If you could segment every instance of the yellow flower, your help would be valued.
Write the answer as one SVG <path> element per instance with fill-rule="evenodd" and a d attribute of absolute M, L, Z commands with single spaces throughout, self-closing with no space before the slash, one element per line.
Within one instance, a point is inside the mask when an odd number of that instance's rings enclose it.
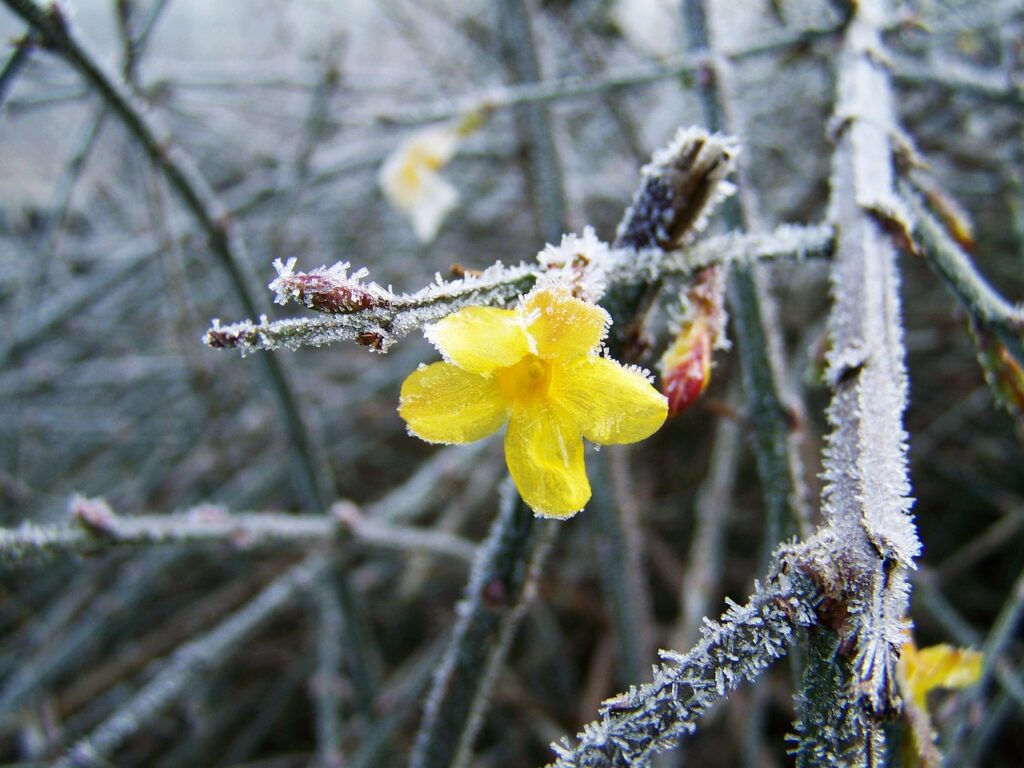
<path fill-rule="evenodd" d="M 521 497 L 536 513 L 553 517 L 568 517 L 581 510 L 592 495 L 584 467 L 582 437 L 600 445 L 640 441 L 655 432 L 666 419 L 666 400 L 637 368 L 627 368 L 597 353 L 611 319 L 601 307 L 575 298 L 564 288 L 543 287 L 530 292 L 513 311 L 487 307 L 466 307 L 426 329 L 427 338 L 439 349 L 446 360 L 415 370 L 402 385 L 399 412 L 413 435 L 434 443 L 464 443 L 481 439 L 508 424 L 505 439 L 505 460 Z"/>
<path fill-rule="evenodd" d="M 389 202 L 408 217 L 419 240 L 427 243 L 434 239 L 444 218 L 456 204 L 459 195 L 454 187 L 440 175 L 439 171 L 454 155 L 462 133 L 457 126 L 420 130 L 404 142 L 385 160 L 379 175 L 379 183 Z"/>
<path fill-rule="evenodd" d="M 920 711 L 927 712 L 927 695 L 932 689 L 939 688 L 957 689 L 968 687 L 978 680 L 982 671 L 983 654 L 969 649 L 957 648 L 944 644 L 918 649 L 912 640 L 903 645 L 897 668 L 898 677 L 903 694 L 911 699 Z"/>

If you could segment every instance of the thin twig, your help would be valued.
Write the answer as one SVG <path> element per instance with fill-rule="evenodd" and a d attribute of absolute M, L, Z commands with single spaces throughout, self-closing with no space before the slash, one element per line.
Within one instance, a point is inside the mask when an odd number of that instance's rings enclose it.
<path fill-rule="evenodd" d="M 640 679 L 645 675 L 650 662 L 648 655 L 653 649 L 648 646 L 648 633 L 644 630 L 650 625 L 649 602 L 642 584 L 644 574 L 635 539 L 639 533 L 626 519 L 628 512 L 620 503 L 636 504 L 631 497 L 615 493 L 611 465 L 613 451 L 606 449 L 601 454 L 598 473 L 594 479 L 594 494 L 589 506 L 596 529 L 593 534 L 596 562 L 602 563 L 599 569 L 605 598 L 612 621 L 618 670 L 617 685 L 625 685 Z"/>
<path fill-rule="evenodd" d="M 145 547 L 149 546 L 212 543 L 228 544 L 240 548 L 277 545 L 306 545 L 319 543 L 351 533 L 357 541 L 382 548 L 438 554 L 472 563 L 476 549 L 474 544 L 453 534 L 392 524 L 362 515 L 354 505 L 346 503 L 335 506 L 340 512 L 334 515 L 300 515 L 266 512 L 229 513 L 220 507 L 202 506 L 181 513 L 149 516 L 121 516 L 108 511 L 100 520 L 90 520 L 84 524 L 40 525 L 26 522 L 13 529 L 0 528 L 0 562 L 14 563 L 43 554 L 99 551 L 119 546 Z M 73 508 L 83 501 L 72 503 Z"/>
<path fill-rule="evenodd" d="M 1024 87 L 1015 81 L 1010 71 L 984 69 L 958 61 L 933 58 L 924 62 L 904 57 L 895 57 L 892 62 L 892 77 L 895 82 L 913 86 L 930 85 L 971 95 L 989 101 L 1020 109 L 1024 108 Z"/>
<path fill-rule="evenodd" d="M 150 681 L 132 696 L 128 701 L 87 736 L 79 741 L 55 764 L 55 768 L 76 768 L 102 764 L 131 736 L 157 716 L 194 682 L 204 669 L 222 660 L 261 624 L 283 607 L 290 604 L 295 594 L 311 587 L 325 573 L 328 563 L 320 554 L 313 554 L 275 579 L 244 607 L 228 617 L 212 630 L 181 647 L 167 663 L 161 665 Z"/>
<path fill-rule="evenodd" d="M 695 529 L 679 594 L 680 616 L 673 632 L 671 646 L 677 648 L 691 647 L 697 641 L 703 618 L 709 614 L 709 606 L 719 592 L 721 569 L 722 542 L 735 487 L 740 450 L 740 428 L 732 419 L 720 418 L 715 428 L 709 471 L 695 499 Z"/>
<path fill-rule="evenodd" d="M 943 227 L 929 212 L 914 190 L 904 183 L 901 187 L 902 196 L 912 214 L 916 231 L 923 241 L 930 263 L 943 278 L 947 286 L 971 315 L 980 323 L 995 334 L 1020 366 L 1024 367 L 1024 308 L 1010 303 L 990 285 L 977 269 L 968 255 L 956 244 Z"/>
<path fill-rule="evenodd" d="M 341 657 L 343 634 L 343 617 L 339 607 L 338 597 L 332 578 L 321 578 L 315 591 L 316 643 L 316 669 L 312 693 L 314 701 L 318 768 L 340 768 L 344 763 L 342 744 L 343 725 L 340 711 Z"/>
<path fill-rule="evenodd" d="M 379 123 L 399 125 L 416 125 L 447 120 L 475 112 L 488 112 L 529 104 L 542 103 L 584 97 L 694 74 L 707 65 L 709 55 L 703 51 L 686 53 L 668 58 L 658 65 L 589 76 L 577 76 L 495 87 L 479 93 L 463 96 L 454 101 L 448 100 L 375 115 L 365 118 L 358 116 L 340 121 L 344 125 L 361 125 Z M 806 46 L 814 41 L 833 37 L 837 31 L 834 27 L 790 33 L 766 40 L 753 46 L 724 54 L 731 61 L 741 61 L 776 53 L 783 53 Z"/>
<path fill-rule="evenodd" d="M 95 600 L 91 609 L 60 637 L 55 647 L 45 647 L 27 659 L 22 659 L 16 670 L 5 682 L 0 692 L 0 719 L 6 719 L 33 696 L 39 689 L 51 683 L 80 660 L 81 655 L 97 645 L 113 623 L 121 620 L 146 599 L 155 580 L 164 574 L 165 570 L 180 559 L 180 553 L 170 551 L 135 559 L 122 567 L 117 581 Z"/>
<path fill-rule="evenodd" d="M 23 35 L 15 44 L 13 52 L 0 70 L 0 108 L 4 104 L 7 94 L 18 76 L 27 64 L 34 49 L 34 41 L 30 35 Z"/>
<path fill-rule="evenodd" d="M 546 105 L 540 101 L 522 102 L 516 109 L 520 133 L 528 163 L 528 179 L 539 233 L 547 243 L 556 243 L 568 228 L 564 182 L 552 124 L 552 117 Z M 508 69 L 517 83 L 538 83 L 541 79 L 540 66 L 528 9 L 525 0 L 501 0 L 498 6 L 502 54 Z"/>
<path fill-rule="evenodd" d="M 962 698 L 958 714 L 951 728 L 948 740 L 951 766 L 962 764 L 957 757 L 957 752 L 962 749 L 961 741 L 965 734 L 970 708 L 982 699 L 986 692 L 987 684 L 995 674 L 1008 646 L 1017 639 L 1017 627 L 1024 615 L 1024 570 L 1018 576 L 981 649 L 983 656 L 982 669 L 978 680 Z"/>
<path fill-rule="evenodd" d="M 318 299 L 307 292 L 299 295 L 308 305 L 337 313 L 275 321 L 262 318 L 258 323 L 248 320 L 225 326 L 216 320 L 203 338 L 207 345 L 217 348 L 239 349 L 244 355 L 258 350 L 293 349 L 306 345 L 318 346 L 352 339 L 377 351 L 386 351 L 399 339 L 468 305 L 506 306 L 528 291 L 542 273 L 540 265 L 521 264 L 507 268 L 498 263 L 476 276 L 435 284 L 412 294 L 396 295 L 336 268 L 305 273 L 291 272 L 292 265 L 278 265 L 281 272 L 275 284 L 300 285 L 308 277 L 317 278 Z M 654 248 L 638 251 L 623 248 L 612 251 L 608 271 L 609 297 L 619 288 L 642 286 L 661 279 L 688 276 L 708 266 L 765 260 L 826 256 L 832 252 L 834 237 L 832 227 L 783 225 L 768 234 L 752 235 L 733 233 L 703 240 L 686 249 L 664 251 Z M 285 301 L 298 293 L 290 294 L 279 288 Z"/>
<path fill-rule="evenodd" d="M 918 572 L 913 579 L 915 603 L 921 605 L 949 635 L 960 645 L 980 648 L 984 641 L 983 636 L 968 623 L 942 593 L 936 583 L 935 575 L 930 572 Z M 994 664 L 993 673 L 1003 691 L 1024 711 L 1024 671 L 1014 668 L 1009 659 L 1004 657 L 989 660 Z"/>
<path fill-rule="evenodd" d="M 91 85 L 156 164 L 204 232 L 218 264 L 229 277 L 232 288 L 244 311 L 254 318 L 262 313 L 264 302 L 254 297 L 250 287 L 254 281 L 248 273 L 247 260 L 237 229 L 227 218 L 223 207 L 204 178 L 187 155 L 159 131 L 130 92 L 107 74 L 71 31 L 57 6 L 42 9 L 34 0 L 3 0 L 6 5 L 29 24 L 47 50 L 59 53 Z M 297 481 L 305 502 L 312 508 L 324 509 L 333 496 L 330 474 L 315 442 L 304 422 L 290 383 L 279 361 L 274 356 L 262 356 L 264 369 L 276 398 L 297 458 Z"/>

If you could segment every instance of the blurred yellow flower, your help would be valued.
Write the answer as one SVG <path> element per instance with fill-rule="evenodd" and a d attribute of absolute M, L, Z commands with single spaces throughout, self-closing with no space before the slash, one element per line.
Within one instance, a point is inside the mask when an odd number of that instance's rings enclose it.
<path fill-rule="evenodd" d="M 458 194 L 455 188 L 439 174 L 439 170 L 449 162 L 454 155 L 461 137 L 465 132 L 460 126 L 430 127 L 416 132 L 400 145 L 388 156 L 380 170 L 379 183 L 388 201 L 410 219 L 415 233 L 420 241 L 428 242 L 434 239 L 445 217 L 457 203 Z"/>
<path fill-rule="evenodd" d="M 957 648 L 944 644 L 918 649 L 912 640 L 903 645 L 897 668 L 898 678 L 904 695 L 909 697 L 920 711 L 927 711 L 927 693 L 936 688 L 958 689 L 970 686 L 980 678 L 984 654 L 969 649 Z"/>
<path fill-rule="evenodd" d="M 402 386 L 399 412 L 413 434 L 432 443 L 464 443 L 481 439 L 508 424 L 505 439 L 505 459 L 520 495 L 535 512 L 545 516 L 566 518 L 581 510 L 591 496 L 583 459 L 583 437 L 599 445 L 640 441 L 657 431 L 667 416 L 666 398 L 657 392 L 641 369 L 625 367 L 597 353 L 611 319 L 601 307 L 573 297 L 566 288 L 542 287 L 525 296 L 514 311 L 488 307 L 466 307 L 426 329 L 427 338 L 440 350 L 446 361 L 422 366 L 408 377 Z"/>

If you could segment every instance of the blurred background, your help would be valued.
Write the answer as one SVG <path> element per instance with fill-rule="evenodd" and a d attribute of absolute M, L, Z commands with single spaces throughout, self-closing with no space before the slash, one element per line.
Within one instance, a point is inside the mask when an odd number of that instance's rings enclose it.
<path fill-rule="evenodd" d="M 83 0 L 61 4 L 75 36 L 206 178 L 244 249 L 246 281 L 273 319 L 294 312 L 271 304 L 272 261 L 296 257 L 299 270 L 346 260 L 397 291 L 415 291 L 456 264 L 471 269 L 532 259 L 545 244 L 590 224 L 609 242 L 652 151 L 701 118 L 692 72 L 679 64 L 687 43 L 681 11 L 669 0 L 466 1 Z M 65 522 L 72 493 L 104 498 L 118 515 L 163 514 L 210 504 L 236 511 L 316 512 L 296 477 L 288 429 L 258 357 L 208 349 L 199 340 L 213 317 L 230 323 L 248 316 L 193 216 L 122 121 L 61 57 L 36 47 L 14 65 L 25 24 L 1 3 L 0 139 L 0 524 Z M 694 635 L 686 604 L 696 540 L 715 542 L 700 593 L 715 616 L 725 595 L 741 601 L 763 568 L 763 503 L 749 444 L 735 351 L 716 354 L 712 383 L 702 401 L 641 445 L 589 454 L 595 506 L 616 505 L 630 523 L 632 595 L 640 594 L 642 624 L 625 637 L 605 567 L 615 548 L 601 515 L 589 509 L 562 529 L 477 743 L 476 766 L 540 765 L 552 758 L 547 743 L 595 718 L 599 700 L 647 678 L 657 650 Z M 323 635 L 332 630 L 319 591 L 302 592 L 237 641 L 220 648 L 164 707 L 128 733 L 110 758 L 121 766 L 306 765 L 322 761 L 317 701 L 328 696 L 343 713 L 340 743 L 355 765 L 402 765 L 469 570 L 463 559 L 356 544 L 338 562 L 349 578 L 372 660 L 372 702 L 360 702 L 348 673 L 324 674 Z M 309 542 L 251 548 L 238 542 L 64 555 L 5 565 L 0 573 L 0 759 L 12 764 L 46 763 L 125 706 L 189 641 L 205 636 L 304 556 Z M 983 641 L 1000 615 L 1024 600 L 1012 591 L 1024 565 L 1022 421 L 994 405 L 958 303 L 921 257 L 901 260 L 911 398 L 907 416 L 916 513 L 925 548 L 912 610 L 919 643 Z M 923 0 L 901 4 L 888 34 L 902 123 L 936 179 L 973 220 L 977 265 L 1011 301 L 1024 297 L 1024 10 L 1017 1 Z M 396 410 L 401 379 L 437 354 L 416 335 L 382 356 L 354 344 L 277 353 L 336 498 L 395 519 L 479 542 L 493 520 L 504 467 L 499 441 L 445 449 L 409 438 Z M 708 4 L 715 47 L 728 61 L 744 185 L 758 230 L 825 218 L 840 4 L 802 0 L 738 0 Z M 785 378 L 796 402 L 809 497 L 815 501 L 827 392 L 815 383 L 827 307 L 827 264 L 781 262 L 769 272 L 784 342 Z M 780 663 L 758 687 L 739 690 L 666 765 L 784 765 L 793 712 L 791 669 Z M 422 242 L 377 185 L 383 160 L 424 125 L 455 119 L 486 105 L 493 107 L 443 171 L 460 196 L 432 242 Z M 937 724 L 958 721 L 964 764 L 1018 766 L 1024 751 L 1021 700 L 998 684 L 974 698 L 949 693 L 935 700 Z M 506 108 L 502 86 L 535 79 L 580 78 L 558 98 Z M 1019 680 L 1023 644 L 1017 639 L 1005 663 Z M 699 505 L 711 505 L 713 523 L 697 523 Z M 516 19 L 527 19 L 532 45 L 524 41 Z"/>

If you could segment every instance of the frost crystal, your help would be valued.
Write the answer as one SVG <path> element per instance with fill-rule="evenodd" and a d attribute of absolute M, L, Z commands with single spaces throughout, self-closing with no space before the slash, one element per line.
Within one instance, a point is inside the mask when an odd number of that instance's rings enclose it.
<path fill-rule="evenodd" d="M 310 309 L 333 314 L 347 313 L 369 308 L 389 306 L 393 297 L 390 293 L 375 283 L 363 283 L 362 279 L 369 274 L 364 267 L 348 275 L 349 263 L 339 262 L 330 267 L 322 266 L 307 273 L 294 272 L 296 260 L 293 256 L 285 263 L 279 258 L 273 264 L 279 276 L 267 286 L 276 293 L 275 302 L 284 306 L 290 300 L 301 302 Z"/>
<path fill-rule="evenodd" d="M 564 234 L 560 245 L 556 246 L 549 244 L 536 256 L 547 275 L 567 285 L 575 296 L 589 302 L 595 303 L 606 293 L 608 274 L 612 259 L 611 251 L 606 243 L 598 239 L 592 227 L 586 226 L 581 237 L 575 234 Z"/>

